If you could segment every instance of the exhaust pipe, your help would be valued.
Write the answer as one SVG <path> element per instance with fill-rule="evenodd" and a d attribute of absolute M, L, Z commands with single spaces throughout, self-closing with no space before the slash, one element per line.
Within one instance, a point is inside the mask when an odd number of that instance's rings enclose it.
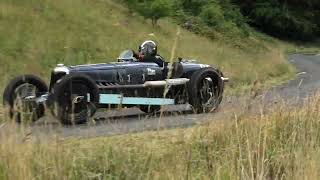
<path fill-rule="evenodd" d="M 221 77 L 222 81 L 225 82 L 229 82 L 229 78 Z"/>
<path fill-rule="evenodd" d="M 177 79 L 167 79 L 163 81 L 147 81 L 143 84 L 131 85 L 120 85 L 102 86 L 98 86 L 100 90 L 101 89 L 115 89 L 128 88 L 126 89 L 133 88 L 138 88 L 155 87 L 164 87 L 168 85 L 169 86 L 181 85 L 185 84 L 190 81 L 189 79 L 185 78 L 179 78 Z"/>
<path fill-rule="evenodd" d="M 185 78 L 180 78 L 176 79 L 167 79 L 163 81 L 148 81 L 143 84 L 144 87 L 160 87 L 168 85 L 168 86 L 181 85 L 185 84 L 190 81 L 189 79 Z"/>

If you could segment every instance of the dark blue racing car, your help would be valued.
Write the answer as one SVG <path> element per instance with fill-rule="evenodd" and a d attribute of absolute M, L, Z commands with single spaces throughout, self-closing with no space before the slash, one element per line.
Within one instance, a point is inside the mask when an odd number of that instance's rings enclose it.
<path fill-rule="evenodd" d="M 5 89 L 3 97 L 4 101 L 4 105 L 8 108 L 9 116 L 19 122 L 23 120 L 24 114 L 31 114 L 32 119 L 36 120 L 44 116 L 46 110 L 51 113 L 64 124 L 77 124 L 86 122 L 95 112 L 99 108 L 110 108 L 122 106 L 129 107 L 137 106 L 143 111 L 147 113 L 151 113 L 159 111 L 161 106 L 179 104 L 190 104 L 195 113 L 211 112 L 217 108 L 221 102 L 224 88 L 224 83 L 228 80 L 219 69 L 193 61 L 182 59 L 171 64 L 164 61 L 162 66 L 152 62 L 139 62 L 134 56 L 133 51 L 129 50 L 123 52 L 118 59 L 118 62 L 103 64 L 93 64 L 73 66 L 66 66 L 62 64 L 58 64 L 52 71 L 49 88 L 44 81 L 33 75 L 24 75 L 17 77 L 10 82 Z"/>

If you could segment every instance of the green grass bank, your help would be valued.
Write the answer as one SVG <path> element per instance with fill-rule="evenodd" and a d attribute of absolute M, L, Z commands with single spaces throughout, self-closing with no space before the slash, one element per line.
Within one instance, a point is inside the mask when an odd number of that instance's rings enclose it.
<path fill-rule="evenodd" d="M 150 39 L 156 40 L 159 45 L 159 52 L 169 60 L 174 40 L 176 38 L 177 24 L 171 19 L 160 20 L 158 28 L 153 29 L 151 23 L 136 14 L 132 14 L 122 5 L 110 0 L 73 0 L 65 1 L 61 0 L 51 1 L 46 0 L 41 2 L 30 0 L 1 0 L 0 5 L 0 80 L 2 88 L 8 80 L 19 74 L 30 73 L 39 75 L 45 79 L 49 79 L 50 71 L 57 63 L 63 63 L 69 65 L 88 63 L 102 63 L 115 61 L 122 50 L 129 49 L 136 49 L 143 40 Z M 177 48 L 176 57 L 182 57 L 199 60 L 202 62 L 218 66 L 232 80 L 229 84 L 232 89 L 248 89 L 255 80 L 259 80 L 267 86 L 271 83 L 278 83 L 293 77 L 294 68 L 290 67 L 284 55 L 284 51 L 291 45 L 286 44 L 277 40 L 252 30 L 248 38 L 235 42 L 234 38 L 213 41 L 182 29 Z"/>

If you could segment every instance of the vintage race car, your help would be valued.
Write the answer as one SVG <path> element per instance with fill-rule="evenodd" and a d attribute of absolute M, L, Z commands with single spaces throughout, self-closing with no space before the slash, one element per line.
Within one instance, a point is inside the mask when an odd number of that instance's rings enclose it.
<path fill-rule="evenodd" d="M 130 107 L 136 106 L 146 113 L 151 113 L 159 111 L 161 106 L 167 105 L 184 104 L 190 104 L 196 113 L 209 112 L 217 109 L 222 99 L 224 84 L 228 79 L 223 76 L 222 72 L 218 69 L 205 64 L 201 64 L 194 61 L 186 60 L 179 58 L 179 61 L 171 64 L 164 62 L 163 68 L 155 63 L 137 61 L 133 56 L 133 52 L 129 50 L 123 52 L 118 59 L 118 62 L 101 64 L 93 64 L 73 66 L 66 66 L 62 64 L 58 64 L 52 72 L 49 88 L 43 80 L 33 75 L 24 75 L 17 77 L 10 82 L 5 89 L 3 97 L 3 103 L 8 108 L 9 116 L 19 122 L 23 120 L 26 116 L 35 120 L 41 118 L 48 111 L 64 124 L 77 124 L 86 122 L 95 113 L 98 108 L 113 108 L 121 106 Z"/>

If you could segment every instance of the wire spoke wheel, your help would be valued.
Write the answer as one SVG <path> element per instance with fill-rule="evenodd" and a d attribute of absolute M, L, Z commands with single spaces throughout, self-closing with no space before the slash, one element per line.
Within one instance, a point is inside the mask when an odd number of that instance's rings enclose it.
<path fill-rule="evenodd" d="M 61 104 L 61 108 L 60 110 L 65 112 L 62 118 L 67 119 L 71 119 L 72 124 L 76 124 L 78 118 L 79 119 L 89 119 L 87 118 L 91 116 L 91 106 L 92 106 L 89 99 L 90 96 L 88 87 L 80 83 L 76 83 L 70 82 L 68 88 L 64 89 L 63 97 L 60 98 L 63 100 L 60 104 Z"/>
<path fill-rule="evenodd" d="M 189 103 L 192 105 L 194 112 L 199 113 L 204 113 L 211 112 L 215 111 L 218 107 L 222 99 L 222 96 L 224 85 L 222 81 L 221 76 L 218 71 L 217 71 L 213 68 L 204 68 L 197 71 L 192 75 L 188 85 L 188 91 Z"/>
<path fill-rule="evenodd" d="M 209 77 L 207 77 L 203 79 L 202 82 L 199 83 L 202 84 L 198 87 L 201 87 L 199 91 L 199 95 L 201 103 L 203 108 L 208 110 L 209 112 L 214 110 L 216 105 L 217 97 L 218 93 L 217 92 L 217 88 L 214 84 L 212 79 Z"/>
<path fill-rule="evenodd" d="M 49 105 L 54 116 L 64 124 L 68 125 L 75 124 L 79 124 L 86 123 L 94 114 L 96 110 L 99 100 L 99 90 L 95 82 L 85 75 L 81 74 L 73 74 L 65 76 L 58 84 L 57 82 L 54 87 L 49 99 L 50 99 Z"/>
<path fill-rule="evenodd" d="M 36 76 L 28 74 L 26 74 L 17 77 L 11 80 L 6 87 L 3 94 L 3 103 L 4 107 L 8 108 L 8 113 L 9 117 L 19 123 L 29 121 L 34 121 L 40 118 L 44 115 L 45 111 L 44 105 L 36 102 L 36 99 L 40 97 L 48 92 L 48 88 L 46 84 L 43 80 Z"/>
<path fill-rule="evenodd" d="M 13 107 L 12 109 L 13 117 L 19 121 L 19 122 L 32 120 L 36 117 L 37 114 L 35 108 L 30 100 L 28 99 L 35 98 L 37 94 L 37 90 L 36 86 L 33 85 L 28 83 L 26 83 L 17 87 L 14 92 L 13 101 Z"/>

